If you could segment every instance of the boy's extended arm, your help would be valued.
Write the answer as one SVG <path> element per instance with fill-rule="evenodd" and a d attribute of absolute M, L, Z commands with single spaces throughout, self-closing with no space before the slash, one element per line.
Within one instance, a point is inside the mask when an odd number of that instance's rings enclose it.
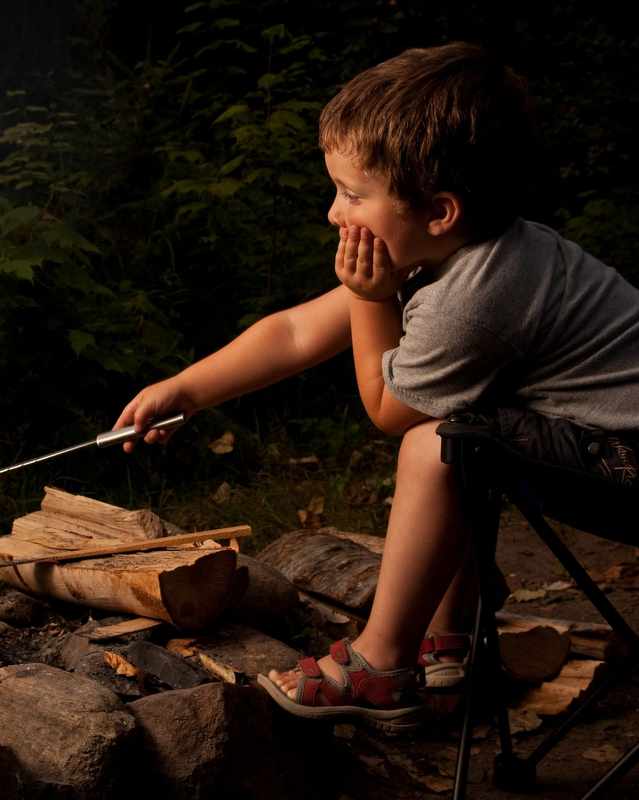
<path fill-rule="evenodd" d="M 349 292 L 344 286 L 340 286 L 315 299 L 263 318 L 221 349 L 197 362 L 171 378 L 145 388 L 125 407 L 116 423 L 116 428 L 135 423 L 141 430 L 152 418 L 171 411 L 182 410 L 189 414 L 206 407 L 217 405 L 225 401 L 269 385 L 328 359 L 350 346 Z M 148 443 L 164 438 L 156 432 L 151 432 L 144 438 Z"/>

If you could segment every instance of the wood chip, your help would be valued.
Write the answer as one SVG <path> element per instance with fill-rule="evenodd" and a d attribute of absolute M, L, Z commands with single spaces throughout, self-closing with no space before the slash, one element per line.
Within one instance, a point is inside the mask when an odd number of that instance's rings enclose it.
<path fill-rule="evenodd" d="M 103 655 L 105 664 L 115 670 L 116 674 L 125 676 L 126 677 L 136 678 L 139 674 L 139 670 L 122 656 L 117 653 L 109 651 L 104 651 Z"/>
<path fill-rule="evenodd" d="M 138 617 L 112 625 L 98 627 L 88 634 L 89 641 L 100 641 L 127 635 L 154 628 L 163 625 L 162 621 L 143 617 Z"/>

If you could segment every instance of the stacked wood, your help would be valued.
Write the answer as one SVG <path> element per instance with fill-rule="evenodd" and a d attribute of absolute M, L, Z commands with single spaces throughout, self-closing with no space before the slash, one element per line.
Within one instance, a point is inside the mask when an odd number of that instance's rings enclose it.
<path fill-rule="evenodd" d="M 225 608 L 232 593 L 236 569 L 236 551 L 211 540 L 198 545 L 124 555 L 116 555 L 58 564 L 37 563 L 0 568 L 0 580 L 37 594 L 45 594 L 68 602 L 84 604 L 92 607 L 162 620 L 184 629 L 201 629 L 211 624 Z M 127 542 L 140 542 L 161 537 L 172 530 L 149 510 L 130 511 L 98 501 L 47 487 L 40 511 L 16 519 L 10 536 L 0 537 L 0 557 L 17 559 L 56 554 L 97 546 L 114 546 Z"/>

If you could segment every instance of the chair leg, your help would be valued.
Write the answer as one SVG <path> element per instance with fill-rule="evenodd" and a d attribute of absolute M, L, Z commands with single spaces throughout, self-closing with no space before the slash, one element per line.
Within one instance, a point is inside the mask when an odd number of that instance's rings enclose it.
<path fill-rule="evenodd" d="M 479 643 L 482 632 L 482 609 L 483 605 L 481 595 L 478 601 L 471 641 L 471 649 L 467 665 L 464 686 L 464 717 L 458 749 L 455 779 L 452 800 L 465 800 L 473 729 L 474 725 L 474 708 L 477 658 L 479 650 Z"/>

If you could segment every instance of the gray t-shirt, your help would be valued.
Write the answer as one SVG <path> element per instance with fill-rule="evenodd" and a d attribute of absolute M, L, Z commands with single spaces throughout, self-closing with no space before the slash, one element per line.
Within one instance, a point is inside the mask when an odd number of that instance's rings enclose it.
<path fill-rule="evenodd" d="M 549 416 L 565 418 L 585 426 L 617 431 L 639 429 L 639 291 L 614 270 L 546 226 L 519 219 L 500 238 L 460 249 L 433 275 L 421 269 L 402 288 L 404 334 L 396 348 L 383 354 L 383 377 L 390 391 L 402 402 L 436 419 L 467 409 L 519 405 Z"/>

